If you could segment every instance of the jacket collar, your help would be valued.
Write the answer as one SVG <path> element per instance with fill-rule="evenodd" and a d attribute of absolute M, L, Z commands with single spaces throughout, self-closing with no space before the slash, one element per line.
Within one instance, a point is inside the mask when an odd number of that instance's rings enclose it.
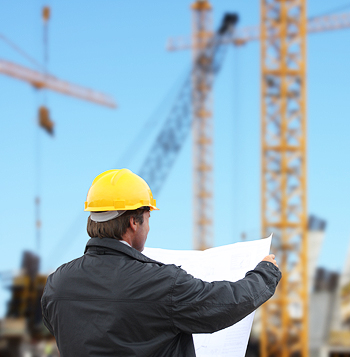
<path fill-rule="evenodd" d="M 85 249 L 84 254 L 87 252 L 88 248 L 93 246 L 98 247 L 110 249 L 127 255 L 139 261 L 147 263 L 156 263 L 161 265 L 165 264 L 151 259 L 147 257 L 135 249 L 126 245 L 126 244 L 120 242 L 116 239 L 106 238 L 101 239 L 99 238 L 91 238 L 87 243 Z"/>

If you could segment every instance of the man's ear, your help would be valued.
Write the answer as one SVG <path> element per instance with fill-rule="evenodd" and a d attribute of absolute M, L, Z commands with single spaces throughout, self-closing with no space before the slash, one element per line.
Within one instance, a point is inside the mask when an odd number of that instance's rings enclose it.
<path fill-rule="evenodd" d="M 133 232 L 135 232 L 137 228 L 136 221 L 134 217 L 132 216 L 130 216 L 129 224 L 131 229 L 132 229 Z"/>

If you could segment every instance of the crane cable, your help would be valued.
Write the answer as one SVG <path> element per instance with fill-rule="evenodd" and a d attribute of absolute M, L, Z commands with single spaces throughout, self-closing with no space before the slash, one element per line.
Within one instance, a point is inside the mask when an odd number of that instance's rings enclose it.
<path fill-rule="evenodd" d="M 41 146 L 40 133 L 40 129 L 38 125 L 36 125 L 35 132 L 35 157 L 36 155 L 35 164 L 35 179 L 36 185 L 35 192 L 36 190 L 35 199 L 35 218 L 36 240 L 36 249 L 38 256 L 40 252 L 41 230 L 40 208 L 41 198 L 40 200 L 41 192 Z M 37 119 L 36 122 L 37 124 Z"/>
<path fill-rule="evenodd" d="M 31 63 L 33 65 L 36 67 L 41 69 L 42 71 L 44 68 L 42 64 L 41 64 L 22 49 L 7 37 L 4 35 L 0 33 L 0 40 L 4 41 L 4 42 L 16 52 Z"/>
<path fill-rule="evenodd" d="M 169 108 L 172 104 L 174 98 L 182 84 L 189 72 L 189 68 L 187 66 L 184 72 L 179 76 L 177 80 L 166 94 L 163 99 L 152 114 L 144 123 L 144 124 L 138 133 L 126 148 L 120 156 L 117 161 L 115 167 L 119 167 L 124 166 L 124 162 L 130 165 L 135 156 L 139 151 L 134 149 L 139 147 L 143 147 L 152 132 L 154 133 L 156 128 L 158 128 L 161 123 L 165 121 L 166 117 L 165 113 L 167 112 Z"/>
<path fill-rule="evenodd" d="M 41 151 L 40 132 L 40 128 L 37 124 L 36 135 L 36 195 L 35 200 L 36 238 L 36 246 L 37 254 L 40 255 L 41 241 L 41 228 L 42 224 L 41 219 Z M 42 68 L 45 76 L 49 75 L 47 71 L 48 65 L 48 22 L 50 15 L 50 7 L 44 6 L 42 10 L 43 28 L 43 64 Z M 46 107 L 47 101 L 47 92 L 44 87 L 42 90 L 42 101 L 44 106 Z M 39 116 L 41 115 L 40 112 L 42 106 L 39 110 Z"/>
<path fill-rule="evenodd" d="M 232 73 L 233 80 L 232 83 L 233 90 L 232 113 L 233 118 L 232 149 L 233 150 L 232 155 L 233 158 L 232 163 L 232 181 L 233 185 L 232 190 L 232 217 L 235 217 L 236 222 L 233 222 L 233 228 L 241 221 L 245 217 L 244 210 L 244 204 L 245 200 L 242 200 L 240 194 L 241 190 L 239 188 L 241 172 L 240 165 L 240 153 L 241 149 L 240 144 L 240 126 L 241 120 L 240 116 L 241 108 L 241 96 L 242 88 L 240 91 L 241 84 L 240 54 L 238 46 L 234 46 L 233 50 Z M 239 215 L 243 212 L 243 217 Z M 236 237 L 232 237 L 234 242 Z M 231 230 L 234 232 L 234 229 Z"/>
<path fill-rule="evenodd" d="M 48 63 L 49 59 L 48 50 L 48 22 L 50 18 L 50 7 L 46 6 L 44 6 L 42 12 L 42 16 L 44 25 L 43 32 L 43 60 L 44 66 L 43 64 L 44 72 L 44 76 L 47 77 L 48 75 Z M 46 88 L 43 88 L 43 98 L 44 104 L 46 107 L 47 97 L 47 92 Z"/>

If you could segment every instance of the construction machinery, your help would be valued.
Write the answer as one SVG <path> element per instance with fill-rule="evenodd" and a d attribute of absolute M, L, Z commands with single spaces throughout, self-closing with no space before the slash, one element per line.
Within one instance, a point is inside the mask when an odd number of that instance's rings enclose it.
<path fill-rule="evenodd" d="M 212 122 L 211 93 L 215 78 L 221 67 L 227 48 L 223 44 L 227 39 L 232 37 L 233 30 L 238 18 L 236 14 L 226 14 L 218 30 L 213 34 L 209 31 L 208 24 L 200 23 L 204 18 L 209 24 L 210 20 L 207 5 L 200 4 L 199 8 L 193 11 L 200 11 L 195 17 L 195 36 L 198 41 L 198 46 L 194 55 L 194 65 L 187 76 L 181 88 L 173 106 L 162 128 L 144 161 L 139 174 L 148 182 L 156 194 L 167 177 L 179 151 L 186 138 L 191 126 L 194 126 L 194 158 L 195 174 L 194 178 L 195 198 L 195 232 L 194 245 L 196 249 L 205 249 L 211 246 L 212 242 L 213 212 L 212 202 L 213 192 Z"/>
<path fill-rule="evenodd" d="M 40 301 L 46 281 L 47 277 L 46 275 L 39 274 L 39 266 L 40 258 L 36 255 L 26 250 L 23 254 L 20 274 L 16 275 L 13 280 L 12 285 L 9 287 L 11 291 L 11 298 L 8 304 L 6 315 L 6 319 L 25 319 L 27 322 L 27 329 L 32 338 L 40 338 L 46 331 L 42 325 L 41 314 L 41 308 Z"/>
<path fill-rule="evenodd" d="M 11 296 L 7 306 L 5 318 L 0 321 L 0 355 L 6 355 L 11 351 L 10 356 L 21 356 L 20 347 L 26 341 L 38 341 L 52 338 L 49 332 L 44 326 L 42 322 L 41 305 L 41 298 L 46 282 L 47 276 L 39 273 L 40 257 L 26 250 L 23 254 L 20 272 L 14 276 L 11 285 L 8 286 L 11 292 Z"/>

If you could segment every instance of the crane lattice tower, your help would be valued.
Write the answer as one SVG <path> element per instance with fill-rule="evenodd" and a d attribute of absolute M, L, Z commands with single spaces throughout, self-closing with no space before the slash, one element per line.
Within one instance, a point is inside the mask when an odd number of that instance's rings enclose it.
<path fill-rule="evenodd" d="M 209 2 L 205 0 L 201 1 L 199 0 L 192 4 L 193 18 L 193 44 L 192 96 L 193 104 L 193 126 L 193 184 L 194 200 L 193 204 L 194 216 L 194 248 L 202 250 L 212 246 L 213 242 L 213 130 L 212 103 L 211 84 L 213 74 L 211 70 L 212 57 L 206 55 L 205 47 L 207 46 L 213 36 L 212 23 L 212 8 Z"/>
<path fill-rule="evenodd" d="M 262 113 L 261 142 L 262 166 L 261 170 L 262 184 L 261 195 L 262 233 L 264 237 L 274 231 L 273 246 L 283 277 L 274 297 L 267 303 L 263 305 L 262 316 L 261 357 L 274 356 L 278 357 L 297 356 L 306 357 L 308 353 L 308 305 L 307 270 L 307 209 L 306 144 L 306 16 L 306 0 L 261 0 L 261 68 L 262 82 L 261 107 Z"/>

